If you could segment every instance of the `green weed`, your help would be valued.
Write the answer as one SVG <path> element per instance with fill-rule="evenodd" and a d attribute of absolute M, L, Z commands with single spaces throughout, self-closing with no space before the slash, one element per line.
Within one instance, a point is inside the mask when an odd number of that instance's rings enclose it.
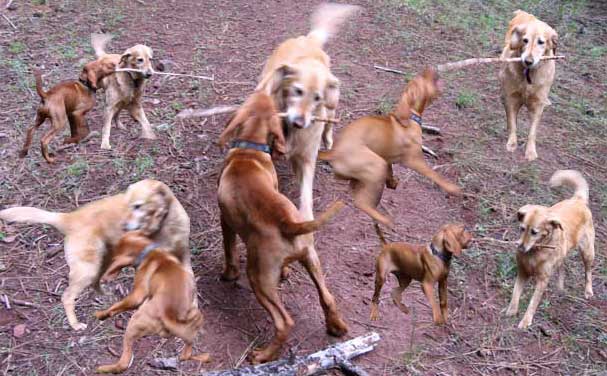
<path fill-rule="evenodd" d="M 477 95 L 473 92 L 469 90 L 465 89 L 463 89 L 463 90 L 459 92 L 456 98 L 455 104 L 457 108 L 461 110 L 461 109 L 473 107 L 476 103 L 478 99 Z"/>
<path fill-rule="evenodd" d="M 10 52 L 13 54 L 18 54 L 26 50 L 27 47 L 23 42 L 17 41 L 13 42 L 11 42 L 8 48 L 9 52 Z"/>

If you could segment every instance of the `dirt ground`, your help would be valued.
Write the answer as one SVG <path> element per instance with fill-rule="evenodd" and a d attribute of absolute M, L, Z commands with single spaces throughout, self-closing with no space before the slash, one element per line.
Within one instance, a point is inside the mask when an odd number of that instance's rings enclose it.
<path fill-rule="evenodd" d="M 559 52 L 569 57 L 557 63 L 557 77 L 538 134 L 539 159 L 529 164 L 523 157 L 527 128 L 526 113 L 521 117 L 520 148 L 513 154 L 506 152 L 505 115 L 499 100 L 498 66 L 481 66 L 444 75 L 445 93 L 424 113 L 424 121 L 444 130 L 441 136 L 424 135 L 424 143 L 436 151 L 440 158 L 430 161 L 438 171 L 459 183 L 470 196 L 451 199 L 430 182 L 405 168 L 395 168 L 402 182 L 396 191 L 386 191 L 381 206 L 395 218 L 396 227 L 388 233 L 389 239 L 425 243 L 443 223 L 462 220 L 480 241 L 453 263 L 449 283 L 450 323 L 442 328 L 432 325 L 431 311 L 416 282 L 404 295 L 413 312 L 406 317 L 389 300 L 389 290 L 397 283 L 392 279 L 383 289 L 380 322 L 368 319 L 378 241 L 369 219 L 350 205 L 315 237 L 328 284 L 350 329 L 346 339 L 375 330 L 383 337 L 375 351 L 354 360 L 372 375 L 544 374 L 597 375 L 607 373 L 607 186 L 607 1 L 555 1 L 525 0 L 515 5 L 498 0 L 384 0 L 358 2 L 365 11 L 348 22 L 326 48 L 332 59 L 334 72 L 342 81 L 338 128 L 363 115 L 390 111 L 407 81 L 424 66 L 478 56 L 499 56 L 508 19 L 518 6 L 535 14 L 559 31 Z M 174 118 L 179 110 L 240 103 L 253 89 L 265 59 L 281 40 L 308 32 L 310 15 L 317 1 L 133 1 L 15 0 L 10 9 L 1 8 L 0 32 L 0 206 L 26 205 L 64 211 L 125 189 L 131 183 L 149 176 L 168 183 L 188 212 L 192 222 L 191 248 L 202 310 L 206 318 L 204 333 L 199 335 L 195 349 L 212 353 L 213 362 L 203 366 L 186 362 L 179 365 L 179 375 L 246 365 L 249 350 L 270 340 L 273 330 L 268 316 L 257 302 L 244 278 L 235 284 L 219 281 L 223 258 L 215 191 L 223 154 L 214 143 L 226 121 L 226 116 L 180 121 Z M 122 333 L 128 314 L 100 323 L 91 314 L 119 299 L 131 287 L 132 271 L 104 287 L 105 296 L 90 290 L 80 297 L 76 312 L 89 328 L 77 333 L 68 327 L 60 298 L 67 281 L 67 268 L 62 255 L 62 237 L 52 227 L 5 224 L 0 230 L 0 373 L 12 375 L 62 375 L 93 374 L 96 365 L 114 360 L 121 349 Z M 16 157 L 38 102 L 30 69 L 40 67 L 47 87 L 62 80 L 75 79 L 83 63 L 94 58 L 89 38 L 91 32 L 113 33 L 110 51 L 119 52 L 139 42 L 153 47 L 155 60 L 164 64 L 167 71 L 216 76 L 214 82 L 155 76 L 146 91 L 144 108 L 160 139 L 142 142 L 137 124 L 125 116 L 128 131 L 112 129 L 112 151 L 99 150 L 99 138 L 60 153 L 60 162 L 49 167 L 34 146 L 25 160 Z M 525 203 L 551 205 L 571 192 L 549 190 L 548 177 L 558 168 L 578 169 L 588 178 L 597 237 L 592 300 L 583 299 L 583 269 L 576 251 L 567 260 L 566 292 L 560 294 L 551 283 L 529 330 L 517 330 L 518 319 L 504 317 L 516 272 L 513 241 L 518 236 L 514 213 Z M 313 284 L 298 266 L 281 288 L 283 300 L 296 323 L 283 355 L 311 353 L 339 340 L 325 334 L 322 312 Z M 173 357 L 182 346 L 177 340 L 151 337 L 138 342 L 129 375 L 169 373 L 147 365 L 153 357 Z M 314 188 L 315 211 L 338 198 L 351 202 L 346 183 L 334 179 L 328 167 L 318 163 Z M 297 188 L 287 163 L 278 161 L 281 189 L 297 201 Z M 91 129 L 101 131 L 101 98 L 89 117 Z M 373 70 L 375 63 L 406 71 L 405 77 Z M 532 288 L 526 288 L 521 311 L 525 309 Z"/>

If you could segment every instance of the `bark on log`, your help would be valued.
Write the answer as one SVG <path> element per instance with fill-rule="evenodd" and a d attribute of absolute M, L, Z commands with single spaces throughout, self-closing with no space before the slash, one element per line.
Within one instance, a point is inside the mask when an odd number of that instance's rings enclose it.
<path fill-rule="evenodd" d="M 315 375 L 332 368 L 341 368 L 349 375 L 356 375 L 365 376 L 368 374 L 359 367 L 353 366 L 348 360 L 373 350 L 381 338 L 375 331 L 362 336 L 357 337 L 348 341 L 335 344 L 325 349 L 306 356 L 297 356 L 290 359 L 284 359 L 260 365 L 236 369 L 202 373 L 207 376 L 300 376 Z"/>

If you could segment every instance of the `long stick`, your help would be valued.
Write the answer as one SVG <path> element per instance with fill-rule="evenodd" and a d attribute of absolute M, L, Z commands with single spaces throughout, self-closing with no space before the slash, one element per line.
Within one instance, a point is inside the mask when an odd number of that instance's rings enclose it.
<path fill-rule="evenodd" d="M 214 81 L 214 77 L 203 76 L 197 75 L 184 74 L 165 72 L 151 71 L 155 75 L 177 76 L 184 77 L 189 77 L 206 80 L 213 81 Z M 124 68 L 117 68 L 116 67 L 115 72 L 129 72 L 146 73 L 143 71 L 138 69 Z"/>
<path fill-rule="evenodd" d="M 450 63 L 443 64 L 437 65 L 437 70 L 441 72 L 458 69 L 472 65 L 477 65 L 487 63 L 496 63 L 500 62 L 503 63 L 520 62 L 522 58 L 509 58 L 505 59 L 501 58 L 473 58 Z M 561 55 L 556 56 L 544 56 L 539 59 L 541 60 L 550 60 L 565 59 L 565 56 Z"/>
<path fill-rule="evenodd" d="M 312 121 L 316 121 L 321 122 L 331 123 L 336 124 L 334 123 L 339 123 L 339 119 L 320 118 L 320 117 L 313 116 L 312 119 Z M 287 115 L 287 113 L 278 113 L 278 116 L 281 117 L 286 117 Z"/>
<path fill-rule="evenodd" d="M 222 114 L 231 113 L 237 110 L 239 106 L 220 106 L 208 109 L 199 110 L 189 109 L 184 109 L 175 116 L 180 119 L 184 119 L 196 117 L 205 117 Z"/>

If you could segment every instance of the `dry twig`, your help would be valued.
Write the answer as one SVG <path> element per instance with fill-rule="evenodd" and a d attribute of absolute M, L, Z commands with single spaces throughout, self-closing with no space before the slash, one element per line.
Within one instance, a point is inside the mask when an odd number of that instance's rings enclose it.
<path fill-rule="evenodd" d="M 205 76 L 175 73 L 165 72 L 151 71 L 155 75 L 175 76 L 184 77 L 188 77 L 200 79 L 205 80 L 214 81 L 214 77 Z M 127 68 L 118 68 L 114 70 L 116 71 L 114 72 L 130 72 L 145 73 L 143 70 Z"/>

